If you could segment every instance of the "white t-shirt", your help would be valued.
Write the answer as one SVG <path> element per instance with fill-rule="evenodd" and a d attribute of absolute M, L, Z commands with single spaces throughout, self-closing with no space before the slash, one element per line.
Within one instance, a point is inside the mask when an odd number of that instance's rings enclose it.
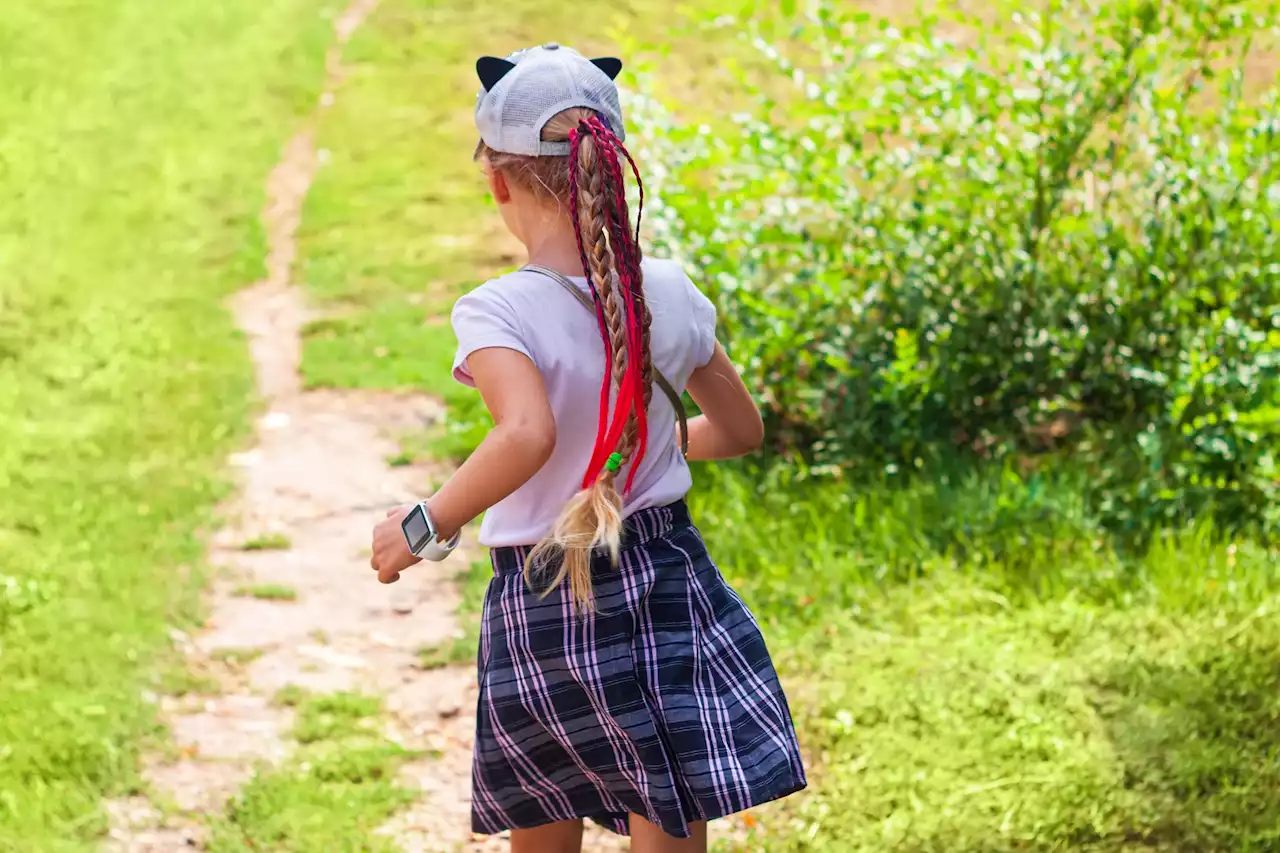
<path fill-rule="evenodd" d="M 542 375 L 557 427 L 556 446 L 550 459 L 530 481 L 486 513 L 481 529 L 481 544 L 492 547 L 536 544 L 547 535 L 566 503 L 581 487 L 597 434 L 600 390 L 605 371 L 604 350 L 596 318 L 555 280 L 533 271 L 517 271 L 485 283 L 456 302 L 451 320 L 459 344 L 453 370 L 456 380 L 474 388 L 466 360 L 476 350 L 498 347 L 527 354 Z M 716 310 L 675 262 L 646 258 L 643 262 L 645 296 L 652 316 L 650 347 L 655 368 L 682 394 L 692 371 L 709 363 L 715 348 Z M 655 387 L 648 414 L 648 446 L 624 506 L 624 514 L 681 500 L 691 487 L 691 475 L 680 449 L 676 416 L 666 395 Z M 570 279 L 586 293 L 585 277 Z M 621 486 L 629 470 L 625 466 L 617 478 Z"/>

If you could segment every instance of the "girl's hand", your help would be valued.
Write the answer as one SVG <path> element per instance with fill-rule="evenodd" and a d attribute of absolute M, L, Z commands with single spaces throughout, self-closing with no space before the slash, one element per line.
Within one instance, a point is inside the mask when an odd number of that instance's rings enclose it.
<path fill-rule="evenodd" d="M 379 582 L 385 584 L 395 583 L 399 578 L 401 571 L 421 561 L 410 552 L 401 527 L 403 520 L 414 507 L 403 506 L 388 510 L 386 519 L 375 526 L 372 537 L 372 554 L 370 565 L 376 571 Z"/>

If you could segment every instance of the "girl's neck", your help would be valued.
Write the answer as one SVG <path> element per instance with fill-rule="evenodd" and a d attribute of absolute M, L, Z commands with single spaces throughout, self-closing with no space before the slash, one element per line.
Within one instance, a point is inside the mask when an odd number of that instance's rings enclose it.
<path fill-rule="evenodd" d="M 546 267 L 565 275 L 579 277 L 584 274 L 576 233 L 567 217 L 557 210 L 555 215 L 541 216 L 526 229 L 527 238 L 525 242 L 529 263 Z"/>

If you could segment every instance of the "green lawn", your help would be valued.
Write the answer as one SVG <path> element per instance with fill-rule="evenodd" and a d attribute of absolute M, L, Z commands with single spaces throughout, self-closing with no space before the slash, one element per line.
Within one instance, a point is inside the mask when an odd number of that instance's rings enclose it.
<path fill-rule="evenodd" d="M 766 635 L 790 682 L 804 744 L 818 761 L 812 790 L 762 823 L 763 841 L 744 850 L 793 851 L 1259 851 L 1280 849 L 1280 590 L 1273 554 L 1252 546 L 1214 546 L 1192 533 L 1176 537 L 1143 559 L 1121 560 L 1088 540 L 1054 554 L 1026 517 L 985 532 L 987 545 L 963 558 L 929 550 L 924 533 L 938 518 L 894 494 L 853 498 L 829 489 L 792 489 L 747 502 L 720 477 L 708 476 L 720 488 L 699 492 L 694 503 L 713 552 L 769 627 Z M 958 495 L 950 510 L 974 517 L 981 494 Z M 995 551 L 1002 534 L 1030 541 Z M 994 502 L 1017 505 L 1011 489 Z"/>
<path fill-rule="evenodd" d="M 245 435 L 252 380 L 246 350 L 220 300 L 260 276 L 264 242 L 257 223 L 265 178 L 300 114 L 310 111 L 322 79 L 322 53 L 330 32 L 323 0 L 218 0 L 84 0 L 80 2 L 5 3 L 0 11 L 0 493 L 0 851 L 91 851 L 104 827 L 100 797 L 136 785 L 135 759 L 141 739 L 154 729 L 154 711 L 145 699 L 166 664 L 169 626 L 191 617 L 200 578 L 201 544 L 196 535 L 222 491 L 224 455 Z"/>

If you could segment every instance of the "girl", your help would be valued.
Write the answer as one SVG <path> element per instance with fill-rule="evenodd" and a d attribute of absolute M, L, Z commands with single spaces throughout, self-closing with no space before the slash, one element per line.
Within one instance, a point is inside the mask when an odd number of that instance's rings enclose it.
<path fill-rule="evenodd" d="M 490 834 L 510 829 L 513 853 L 579 853 L 584 817 L 631 837 L 634 853 L 706 851 L 706 822 L 796 792 L 807 784 L 788 706 L 755 620 L 712 562 L 683 502 L 692 482 L 686 460 L 730 459 L 755 449 L 763 440 L 760 414 L 715 335 L 715 309 L 675 263 L 641 259 L 624 194 L 623 173 L 632 170 L 614 78 L 622 68 L 618 59 L 588 60 L 573 50 L 552 44 L 476 63 L 482 83 L 475 115 L 482 140 L 476 152 L 507 227 L 528 248 L 529 266 L 483 285 L 457 302 L 451 318 L 459 344 L 453 375 L 479 390 L 496 426 L 455 474 L 427 503 L 395 510 L 374 530 L 372 567 L 389 584 L 420 555 L 440 560 L 460 528 L 485 511 L 480 540 L 490 548 L 495 575 L 485 599 L 479 661 L 479 701 L 473 775 L 473 830 Z M 685 423 L 679 393 L 687 389 L 703 413 Z"/>

